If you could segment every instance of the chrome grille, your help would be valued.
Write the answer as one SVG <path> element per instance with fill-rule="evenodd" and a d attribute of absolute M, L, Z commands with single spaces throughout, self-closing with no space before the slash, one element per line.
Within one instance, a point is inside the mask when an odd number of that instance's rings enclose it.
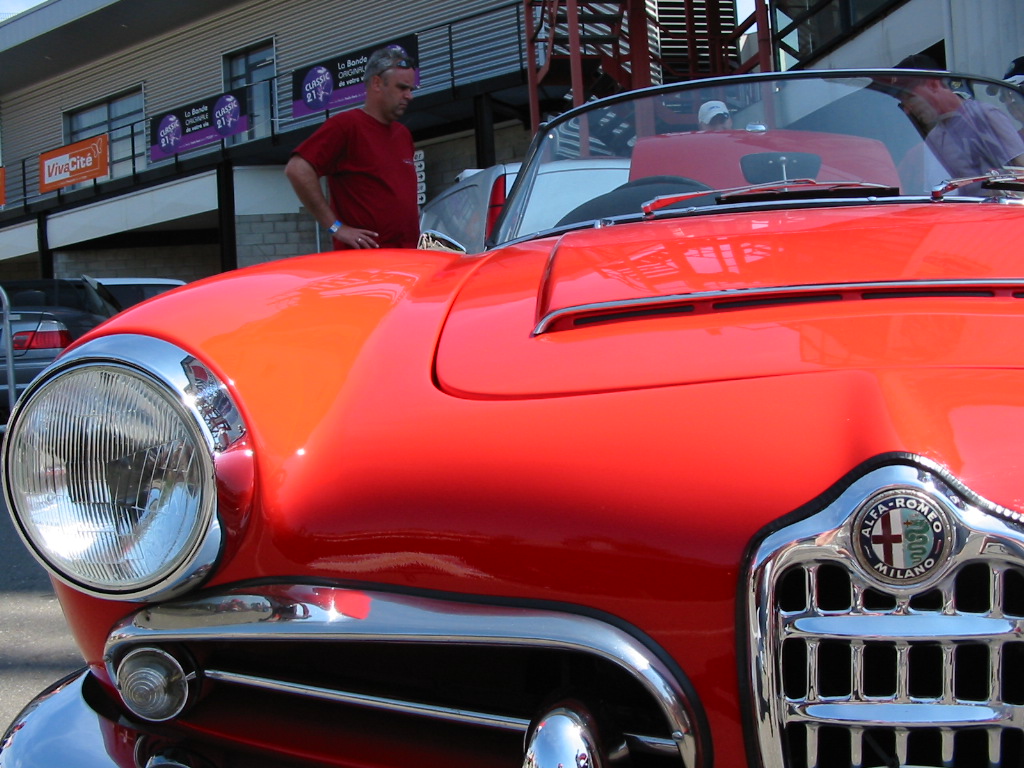
<path fill-rule="evenodd" d="M 881 468 L 861 478 L 821 511 L 768 535 L 757 550 L 752 569 L 750 658 L 756 732 L 765 768 L 811 768 L 891 766 L 980 766 L 1020 765 L 1024 754 L 1024 538 L 1015 515 L 975 499 L 936 472 L 906 465 Z M 879 492 L 896 488 L 927 496 L 946 511 L 951 542 L 943 566 L 916 584 L 890 584 L 870 571 L 856 554 L 857 536 L 853 524 L 858 508 Z"/>

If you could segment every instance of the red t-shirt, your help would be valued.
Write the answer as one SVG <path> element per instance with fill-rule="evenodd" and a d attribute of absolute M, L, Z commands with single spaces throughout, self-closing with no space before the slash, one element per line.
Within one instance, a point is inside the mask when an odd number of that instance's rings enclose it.
<path fill-rule="evenodd" d="M 311 136 L 299 145 L 295 152 L 312 165 L 319 175 L 327 177 L 332 207 L 338 218 L 346 225 L 368 229 L 379 233 L 378 243 L 382 247 L 415 248 L 419 234 L 419 213 L 417 199 L 417 178 L 413 159 L 414 145 L 410 131 L 400 123 L 383 124 L 361 109 L 353 109 L 332 116 Z"/>

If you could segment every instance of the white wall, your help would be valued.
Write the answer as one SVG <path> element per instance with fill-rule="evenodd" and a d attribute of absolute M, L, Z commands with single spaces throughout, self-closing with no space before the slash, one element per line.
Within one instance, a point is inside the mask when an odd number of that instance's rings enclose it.
<path fill-rule="evenodd" d="M 68 210 L 57 212 L 49 216 L 47 233 L 49 246 L 55 249 L 106 236 L 185 218 L 218 209 L 218 204 L 215 172 L 207 172 L 171 182 L 152 188 Z"/>
<path fill-rule="evenodd" d="M 830 69 L 892 66 L 909 54 L 924 50 L 941 41 L 945 41 L 947 65 L 951 70 L 999 78 L 1013 59 L 1024 55 L 1024 4 L 1018 0 L 912 0 L 881 20 L 833 53 L 815 63 L 815 68 Z"/>

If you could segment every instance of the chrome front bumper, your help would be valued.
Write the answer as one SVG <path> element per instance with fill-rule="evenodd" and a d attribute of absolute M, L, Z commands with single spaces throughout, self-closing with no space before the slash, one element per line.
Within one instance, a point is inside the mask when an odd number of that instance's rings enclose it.
<path fill-rule="evenodd" d="M 203 724 L 173 721 L 147 722 L 127 714 L 92 675 L 84 671 L 49 688 L 20 714 L 0 748 L 0 768 L 68 767 L 73 768 L 125 768 L 245 766 L 308 766 L 310 762 L 281 762 L 301 754 L 315 761 L 314 748 L 290 741 L 292 730 L 275 717 L 265 723 L 266 729 L 282 728 L 281 741 L 263 742 L 267 730 L 235 731 L 236 723 L 216 723 L 238 705 L 254 707 L 253 714 L 307 708 L 321 718 L 325 706 L 392 719 L 410 745 L 421 737 L 424 754 L 437 752 L 436 728 L 445 728 L 484 753 L 508 757 L 510 744 L 518 754 L 539 713 L 534 690 L 525 705 L 510 680 L 487 669 L 509 664 L 513 677 L 537 664 L 542 679 L 562 687 L 568 657 L 588 660 L 585 669 L 591 683 L 608 686 L 609 696 L 623 695 L 642 716 L 628 721 L 651 730 L 616 730 L 624 750 L 659 755 L 688 768 L 698 765 L 696 731 L 687 693 L 661 658 L 630 633 L 596 618 L 557 611 L 486 605 L 320 586 L 263 585 L 147 607 L 121 623 L 109 636 L 105 654 L 111 679 L 118 678 L 118 665 L 135 650 L 167 648 L 201 660 Z M 431 664 L 443 666 L 443 690 L 430 681 L 410 693 L 404 669 L 426 669 Z M 445 698 L 458 683 L 483 699 Z M 353 658 L 378 667 L 373 677 Z M 400 657 L 403 663 L 394 675 L 386 666 Z M 545 654 L 558 654 L 560 664 L 552 667 Z M 483 733 L 500 735 L 500 749 L 490 739 Z M 481 694 L 483 678 L 495 687 Z M 497 709 L 473 708 L 485 700 Z"/>
<path fill-rule="evenodd" d="M 0 768 L 48 766 L 67 766 L 71 768 L 135 768 L 134 745 L 139 735 L 98 713 L 87 703 L 83 688 L 87 682 L 88 671 L 82 670 L 48 688 L 26 707 L 9 727 L 0 744 Z"/>
<path fill-rule="evenodd" d="M 109 703 L 88 671 L 84 669 L 50 686 L 26 706 L 10 726 L 0 742 L 0 768 L 157 768 L 213 768 L 242 765 L 252 768 L 298 768 L 307 764 L 265 758 L 258 754 L 225 749 L 221 744 L 203 743 L 173 735 L 165 729 L 143 727 L 128 721 L 115 710 L 105 711 Z"/>

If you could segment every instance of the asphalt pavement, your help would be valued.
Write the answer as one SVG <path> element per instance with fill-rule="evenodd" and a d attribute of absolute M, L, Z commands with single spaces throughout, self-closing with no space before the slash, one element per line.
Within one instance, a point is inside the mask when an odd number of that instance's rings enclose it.
<path fill-rule="evenodd" d="M 60 607 L 44 570 L 27 551 L 18 536 L 5 506 L 0 500 L 0 736 L 25 705 L 46 686 L 83 665 L 83 660 L 67 629 Z"/>

